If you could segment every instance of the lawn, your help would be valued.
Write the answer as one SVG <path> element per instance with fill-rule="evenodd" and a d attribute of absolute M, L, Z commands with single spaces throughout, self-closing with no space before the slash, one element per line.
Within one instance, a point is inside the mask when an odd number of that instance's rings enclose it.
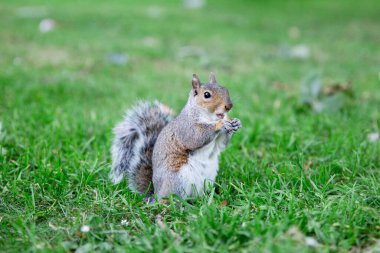
<path fill-rule="evenodd" d="M 182 1 L 20 1 L 2 0 L 0 7 L 0 252 L 163 252 L 376 252 L 380 251 L 380 79 L 380 4 L 378 0 L 352 1 L 209 1 L 200 8 L 185 8 Z M 222 154 L 215 190 L 192 203 L 174 200 L 169 204 L 145 204 L 142 196 L 130 192 L 126 182 L 113 186 L 108 178 L 113 126 L 122 119 L 123 112 L 139 99 L 158 99 L 179 112 L 186 101 L 191 84 L 191 74 L 196 73 L 206 82 L 210 71 L 216 72 L 219 82 L 229 88 L 234 104 L 231 116 L 241 119 L 244 127 L 234 137 L 227 151 Z M 45 27 L 39 23 L 49 17 Z"/>

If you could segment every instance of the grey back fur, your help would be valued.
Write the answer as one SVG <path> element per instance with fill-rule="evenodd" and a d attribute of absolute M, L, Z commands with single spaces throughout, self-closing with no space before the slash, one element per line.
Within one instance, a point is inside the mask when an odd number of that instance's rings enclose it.
<path fill-rule="evenodd" d="M 137 191 L 141 193 L 153 193 L 153 186 L 151 185 L 152 177 L 152 158 L 153 148 L 157 138 L 162 129 L 172 120 L 172 111 L 162 104 L 157 101 L 153 102 L 139 102 L 131 109 L 127 111 L 124 120 L 115 127 L 113 131 L 115 136 L 113 142 L 111 151 L 112 153 L 112 167 L 110 177 L 115 184 L 118 183 L 126 176 L 128 177 L 129 186 L 132 191 Z"/>

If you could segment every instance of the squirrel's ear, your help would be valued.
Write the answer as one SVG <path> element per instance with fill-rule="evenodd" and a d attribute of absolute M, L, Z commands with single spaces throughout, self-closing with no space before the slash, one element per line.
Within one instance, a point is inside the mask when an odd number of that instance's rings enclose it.
<path fill-rule="evenodd" d="M 212 72 L 210 74 L 209 82 L 212 84 L 216 84 L 217 83 L 215 74 Z"/>
<path fill-rule="evenodd" d="M 195 74 L 193 74 L 192 81 L 192 86 L 194 91 L 195 89 L 195 91 L 199 89 L 201 85 L 200 81 L 197 75 Z"/>

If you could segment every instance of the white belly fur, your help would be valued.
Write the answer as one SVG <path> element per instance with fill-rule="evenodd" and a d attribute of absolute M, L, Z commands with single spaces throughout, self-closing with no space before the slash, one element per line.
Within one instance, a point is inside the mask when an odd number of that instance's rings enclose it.
<path fill-rule="evenodd" d="M 190 155 L 188 159 L 188 163 L 182 167 L 179 171 L 179 175 L 184 189 L 185 194 L 190 197 L 194 195 L 194 190 L 196 190 L 196 194 L 201 195 L 203 194 L 204 190 L 203 188 L 208 186 L 209 184 L 213 185 L 218 171 L 219 165 L 218 159 L 219 155 L 222 150 L 220 143 L 219 142 L 223 141 L 216 137 L 214 140 L 205 146 L 195 151 Z"/>

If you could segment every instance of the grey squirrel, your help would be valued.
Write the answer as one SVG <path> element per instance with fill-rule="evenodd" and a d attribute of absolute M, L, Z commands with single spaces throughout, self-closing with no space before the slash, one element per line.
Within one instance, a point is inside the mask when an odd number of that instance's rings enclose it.
<path fill-rule="evenodd" d="M 228 90 L 217 83 L 215 75 L 211 73 L 209 83 L 202 84 L 195 73 L 192 79 L 192 86 L 187 103 L 178 116 L 174 118 L 172 110 L 159 102 L 140 102 L 126 113 L 125 119 L 114 128 L 114 138 L 111 151 L 112 155 L 112 166 L 110 177 L 114 183 L 118 183 L 127 175 L 130 190 L 147 194 L 148 197 L 156 193 L 158 200 L 171 194 L 175 194 L 182 198 L 192 197 L 204 194 L 206 184 L 213 184 L 218 171 L 218 159 L 220 152 L 224 150 L 234 132 L 241 128 L 241 122 L 237 119 L 228 119 L 227 114 L 233 106 Z"/>

